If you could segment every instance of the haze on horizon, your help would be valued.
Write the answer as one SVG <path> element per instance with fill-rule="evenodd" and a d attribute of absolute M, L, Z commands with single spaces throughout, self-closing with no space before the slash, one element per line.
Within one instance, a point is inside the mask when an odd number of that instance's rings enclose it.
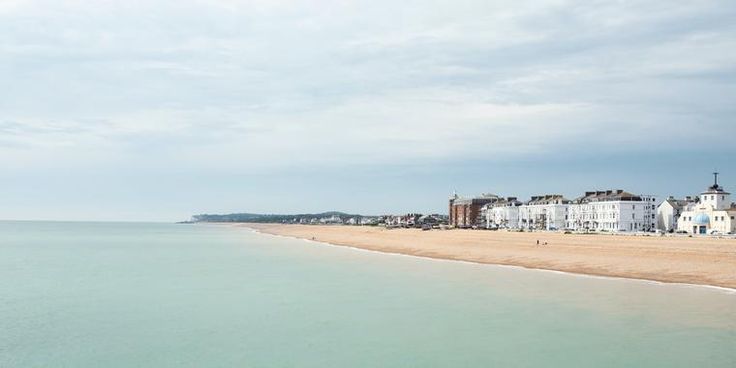
<path fill-rule="evenodd" d="M 711 171 L 719 169 L 723 187 L 736 192 L 736 120 L 736 4 L 732 1 L 447 1 L 443 2 L 335 1 L 158 1 L 6 0 L 0 3 L 0 219 L 148 220 L 181 221 L 196 213 L 260 212 L 289 213 L 335 210 L 368 214 L 446 211 L 446 198 L 453 190 L 469 195 L 486 192 L 523 197 L 556 192 L 573 198 L 586 190 L 620 188 L 639 193 L 682 196 L 697 193 L 712 182 Z"/>

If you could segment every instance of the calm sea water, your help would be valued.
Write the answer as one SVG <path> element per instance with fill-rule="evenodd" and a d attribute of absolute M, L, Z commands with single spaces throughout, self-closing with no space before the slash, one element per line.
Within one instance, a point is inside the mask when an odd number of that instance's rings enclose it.
<path fill-rule="evenodd" d="M 708 288 L 575 276 L 539 271 L 431 260 L 368 252 L 252 233 L 242 228 L 194 225 L 102 223 L 0 222 L 0 367 L 566 367 L 736 367 L 736 294 Z"/>

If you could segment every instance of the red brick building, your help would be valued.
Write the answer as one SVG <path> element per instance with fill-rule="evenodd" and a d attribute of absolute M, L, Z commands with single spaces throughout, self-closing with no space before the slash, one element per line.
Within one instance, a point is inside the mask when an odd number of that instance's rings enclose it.
<path fill-rule="evenodd" d="M 484 194 L 479 197 L 466 198 L 462 198 L 454 194 L 449 200 L 449 225 L 461 228 L 469 228 L 473 226 L 485 224 L 485 220 L 481 218 L 481 209 L 485 204 L 497 202 L 500 198 L 496 195 L 490 194 Z"/>

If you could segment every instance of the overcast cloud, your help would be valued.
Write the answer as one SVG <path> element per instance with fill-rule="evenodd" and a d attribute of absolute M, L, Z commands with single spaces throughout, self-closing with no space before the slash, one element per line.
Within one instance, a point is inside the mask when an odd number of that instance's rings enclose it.
<path fill-rule="evenodd" d="M 428 183 L 434 187 L 402 203 L 394 199 L 386 210 L 442 210 L 442 199 L 429 197 L 453 187 L 473 191 L 477 186 L 444 179 L 448 167 L 472 160 L 491 172 L 494 166 L 539 160 L 610 159 L 639 154 L 674 158 L 660 163 L 671 171 L 677 156 L 694 150 L 715 161 L 705 162 L 698 176 L 720 164 L 722 171 L 736 171 L 728 159 L 736 153 L 736 4 L 732 1 L 364 1 L 46 1 L 3 0 L 0 4 L 0 157 L 5 185 L 1 217 L 59 218 L 65 212 L 93 219 L 100 203 L 123 219 L 155 203 L 144 218 L 167 219 L 200 211 L 287 211 L 340 209 L 379 212 L 375 199 L 393 184 L 389 171 L 382 177 L 380 167 L 424 167 L 413 186 Z M 344 186 L 329 186 L 357 167 L 371 170 L 376 185 L 356 200 Z M 284 198 L 284 188 L 264 182 L 300 182 L 318 199 L 301 208 L 304 194 L 285 197 L 291 204 L 273 205 L 273 199 Z M 87 202 L 80 195 L 61 200 L 71 188 L 89 188 L 92 181 L 99 193 Z M 577 177 L 586 169 L 572 166 L 558 175 L 559 189 L 566 190 L 564 177 Z M 481 178 L 490 191 L 513 186 L 511 180 L 496 186 L 491 176 Z M 318 181 L 296 175 L 306 169 L 321 173 Z M 327 186 L 338 192 L 339 203 L 324 203 L 337 196 L 316 189 Z M 226 190 L 211 187 L 212 181 L 234 180 Z M 696 192 L 708 180 L 686 182 Z M 198 193 L 189 206 L 180 205 L 193 192 Z M 151 182 L 168 182 L 173 185 L 157 187 Z M 35 196 L 29 186 L 47 194 Z M 723 177 L 736 179 L 736 173 L 726 172 Z M 271 178 L 248 177 L 258 172 Z M 132 197 L 141 205 L 129 208 Z M 685 191 L 682 186 L 660 190 Z M 33 187 L 41 181 L 55 185 Z"/>

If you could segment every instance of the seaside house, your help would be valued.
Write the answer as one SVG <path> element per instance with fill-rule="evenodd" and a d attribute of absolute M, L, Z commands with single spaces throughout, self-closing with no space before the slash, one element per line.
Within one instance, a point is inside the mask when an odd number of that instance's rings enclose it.
<path fill-rule="evenodd" d="M 572 202 L 558 194 L 547 194 L 549 195 L 532 196 L 530 201 L 518 207 L 519 209 L 519 228 L 533 230 L 555 230 L 564 228 L 567 220 L 568 205 Z"/>
<path fill-rule="evenodd" d="M 714 184 L 702 192 L 697 203 L 690 204 L 682 213 L 677 224 L 678 231 L 683 231 L 693 234 L 711 234 L 720 233 L 724 234 L 736 232 L 736 207 L 730 200 L 730 193 L 726 192 L 718 183 L 718 173 L 714 173 Z"/>
<path fill-rule="evenodd" d="M 618 190 L 594 191 L 587 192 L 582 196 L 573 201 L 568 208 L 566 228 L 578 231 L 653 231 L 656 226 L 656 212 L 655 197 L 647 195 L 635 195 L 620 189 Z"/>
<path fill-rule="evenodd" d="M 486 228 L 495 229 L 499 228 L 514 229 L 518 228 L 519 224 L 519 208 L 523 203 L 515 197 L 509 197 L 495 202 L 484 205 L 483 210 L 486 221 Z"/>
<path fill-rule="evenodd" d="M 319 218 L 319 223 L 324 224 L 343 224 L 343 220 L 338 216 L 337 215 L 333 215 L 329 217 L 324 217 L 320 219 Z"/>
<path fill-rule="evenodd" d="M 689 196 L 684 199 L 675 199 L 674 197 L 670 196 L 657 207 L 656 219 L 657 219 L 656 225 L 657 229 L 667 232 L 673 232 L 677 230 L 678 226 L 678 221 L 683 211 L 684 211 L 691 205 L 692 205 L 698 202 Z"/>
<path fill-rule="evenodd" d="M 379 224 L 379 223 L 381 219 L 378 217 L 361 217 L 360 220 L 360 225 L 367 226 L 371 226 Z"/>

